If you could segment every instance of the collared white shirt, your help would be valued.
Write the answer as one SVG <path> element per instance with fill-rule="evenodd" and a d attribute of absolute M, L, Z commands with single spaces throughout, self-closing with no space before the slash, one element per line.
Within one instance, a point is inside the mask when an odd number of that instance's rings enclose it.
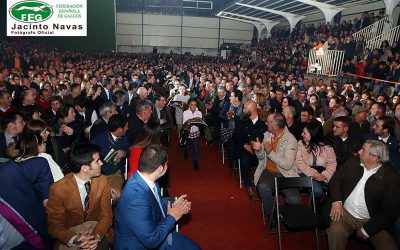
<path fill-rule="evenodd" d="M 157 194 L 154 192 L 154 187 L 156 186 L 155 182 L 152 181 L 148 179 L 139 172 L 141 171 L 137 171 L 140 176 L 142 177 L 145 182 L 149 187 L 153 194 L 156 199 L 156 200 L 160 199 L 161 202 L 161 197 Z M 164 216 L 165 216 L 164 211 L 162 207 L 160 207 L 161 210 Z M 161 204 L 158 205 L 161 206 Z M 158 196 L 159 198 L 157 198 Z"/>
<path fill-rule="evenodd" d="M 87 195 L 87 190 L 86 192 L 85 183 L 88 182 L 81 179 L 74 174 L 74 176 L 76 180 L 80 196 L 83 210 L 84 208 L 84 202 Z"/>
<path fill-rule="evenodd" d="M 116 141 L 120 138 L 118 137 L 117 137 L 111 133 L 110 133 L 112 137 L 113 140 Z"/>
<path fill-rule="evenodd" d="M 17 136 L 18 138 L 18 135 L 12 135 L 4 131 L 4 133 L 6 141 L 6 145 L 9 146 L 11 143 L 16 142 L 13 137 Z"/>
<path fill-rule="evenodd" d="M 256 124 L 256 123 L 258 120 L 258 115 L 255 119 L 251 119 L 252 123 L 255 124 Z"/>
<path fill-rule="evenodd" d="M 389 139 L 390 135 L 385 138 L 381 138 L 383 137 L 378 136 L 378 140 L 380 140 L 384 142 L 385 143 L 387 143 L 388 139 Z"/>
<path fill-rule="evenodd" d="M 381 166 L 381 165 L 373 169 L 368 170 L 361 164 L 363 168 L 364 172 L 362 177 L 359 181 L 358 183 L 344 203 L 344 207 L 350 214 L 356 218 L 361 219 L 370 219 L 370 214 L 369 214 L 365 199 L 365 185 L 367 181 L 372 175 L 376 173 Z"/>

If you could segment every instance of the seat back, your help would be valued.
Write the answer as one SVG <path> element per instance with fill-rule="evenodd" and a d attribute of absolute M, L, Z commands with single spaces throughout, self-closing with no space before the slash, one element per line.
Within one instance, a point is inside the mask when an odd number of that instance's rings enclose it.
<path fill-rule="evenodd" d="M 309 188 L 311 192 L 310 191 L 313 212 L 316 213 L 315 198 L 314 194 L 312 177 L 306 176 L 302 177 L 275 177 L 275 193 L 276 197 L 278 197 L 279 191 L 284 189 L 297 188 Z M 277 202 L 276 206 L 280 205 Z"/>
<path fill-rule="evenodd" d="M 282 212 L 290 213 L 291 214 L 295 213 L 295 217 L 291 216 L 292 218 L 301 217 L 301 213 L 304 213 L 304 218 L 311 218 L 307 222 L 312 223 L 312 218 L 315 217 L 316 212 L 315 199 L 313 187 L 313 182 L 312 177 L 275 177 L 275 204 L 277 215 L 278 242 L 279 249 L 282 249 L 281 235 L 280 226 L 280 219 L 281 215 L 279 201 L 279 191 L 284 189 L 301 188 L 307 188 L 311 189 L 310 192 L 312 203 L 312 211 L 314 215 L 310 214 L 311 213 L 310 208 L 306 208 L 306 206 L 302 205 L 293 205 L 285 206 L 285 212 L 282 206 Z M 315 227 L 316 243 L 317 249 L 319 249 L 318 229 L 319 228 Z M 282 217 L 283 221 L 286 219 Z M 309 213 L 306 213 L 308 209 Z M 288 208 L 291 206 L 291 209 Z M 303 222 L 300 223 L 303 225 Z"/>

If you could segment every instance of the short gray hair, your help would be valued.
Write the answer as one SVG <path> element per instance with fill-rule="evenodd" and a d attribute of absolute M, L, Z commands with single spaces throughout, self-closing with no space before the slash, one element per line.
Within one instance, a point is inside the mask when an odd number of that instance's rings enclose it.
<path fill-rule="evenodd" d="M 99 114 L 104 117 L 105 114 L 109 112 L 112 112 L 112 109 L 115 108 L 115 107 L 114 103 L 110 102 L 107 102 L 103 104 L 99 107 Z"/>
<path fill-rule="evenodd" d="M 376 140 L 367 140 L 365 143 L 370 145 L 368 153 L 373 156 L 378 157 L 378 161 L 383 164 L 389 162 L 389 153 L 388 146 L 384 143 L 380 141 Z"/>
<path fill-rule="evenodd" d="M 136 114 L 139 114 L 144 111 L 149 107 L 152 108 L 152 102 L 150 100 L 144 99 L 140 99 L 142 100 L 138 100 L 136 106 Z"/>
<path fill-rule="evenodd" d="M 344 116 L 348 116 L 349 112 L 343 107 L 336 109 L 332 114 L 332 118 L 335 118 Z"/>

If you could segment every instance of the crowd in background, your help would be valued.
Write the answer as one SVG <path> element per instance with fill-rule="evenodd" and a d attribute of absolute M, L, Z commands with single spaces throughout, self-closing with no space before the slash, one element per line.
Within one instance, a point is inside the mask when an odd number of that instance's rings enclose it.
<path fill-rule="evenodd" d="M 305 75 L 308 53 L 320 40 L 327 41 L 330 47 L 344 50 L 346 59 L 342 71 L 398 82 L 400 78 L 398 43 L 383 43 L 380 49 L 369 50 L 362 41 L 352 42 L 350 34 L 381 17 L 369 18 L 363 13 L 363 19 L 335 24 L 309 25 L 286 36 L 284 31 L 276 29 L 272 37 L 259 42 L 248 51 L 242 51 L 225 60 L 219 57 L 151 53 L 143 54 L 80 52 L 60 49 L 41 41 L 18 38 L 0 39 L 0 114 L 2 131 L 0 135 L 0 157 L 6 166 L 20 166 L 22 175 L 28 175 L 35 188 L 21 197 L 31 203 L 37 217 L 32 217 L 23 202 L 11 198 L 12 189 L 1 188 L 1 199 L 9 203 L 28 220 L 43 239 L 52 239 L 64 245 L 74 244 L 73 234 L 67 233 L 72 224 L 64 225 L 60 232 L 60 202 L 56 190 L 48 191 L 53 182 L 59 183 L 57 187 L 65 191 L 67 178 L 82 171 L 76 167 L 82 142 L 89 142 L 99 147 L 86 149 L 99 154 L 101 173 L 108 177 L 110 206 L 117 204 L 125 181 L 137 171 L 141 154 L 149 145 L 156 144 L 168 148 L 171 140 L 179 139 L 183 147 L 182 154 L 184 159 L 189 159 L 189 149 L 193 148 L 193 170 L 201 170 L 202 156 L 207 152 L 199 152 L 200 137 L 204 135 L 207 144 L 222 143 L 228 148 L 229 162 L 234 169 L 239 163 L 247 194 L 252 200 L 256 196 L 253 181 L 269 217 L 271 212 L 273 177 L 312 176 L 315 187 L 315 195 L 319 198 L 329 194 L 329 184 L 339 171 L 364 148 L 365 141 L 369 147 L 387 145 L 389 158 L 380 163 L 390 165 L 391 172 L 400 173 L 399 145 L 400 135 L 400 103 L 399 88 L 391 84 L 342 75 L 335 80 L 327 80 Z M 365 229 L 371 237 L 379 231 L 391 228 L 400 211 L 392 206 L 398 204 L 398 197 L 392 186 L 387 188 L 388 197 L 372 200 L 389 206 L 372 205 L 377 213 L 386 213 L 384 223 Z M 112 242 L 110 208 L 107 223 L 102 223 L 102 231 L 94 230 L 97 242 L 101 242 L 105 235 Z M 288 203 L 299 203 L 298 190 L 290 190 L 284 194 Z M 168 173 L 159 180 L 161 186 L 168 195 Z M 16 242 L 35 246 L 35 241 L 20 238 Z M 250 166 L 259 164 L 253 179 Z M 91 220 L 103 220 L 99 214 L 93 213 Z M 370 140 L 381 140 L 384 144 L 375 146 Z M 6 179 L 9 172 L 2 172 L 1 180 Z M 25 178 L 9 175 L 15 181 Z M 188 120 L 200 122 L 186 126 Z M 32 201 L 35 197 L 44 203 Z"/>

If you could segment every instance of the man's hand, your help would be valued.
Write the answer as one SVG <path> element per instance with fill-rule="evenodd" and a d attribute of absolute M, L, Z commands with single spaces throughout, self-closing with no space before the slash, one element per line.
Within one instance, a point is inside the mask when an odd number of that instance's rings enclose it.
<path fill-rule="evenodd" d="M 118 150 L 116 156 L 115 155 L 115 160 L 118 160 L 126 156 L 126 154 L 124 150 Z"/>
<path fill-rule="evenodd" d="M 231 119 L 234 114 L 233 110 L 229 110 L 226 114 L 229 120 L 230 119 Z"/>
<path fill-rule="evenodd" d="M 341 202 L 334 202 L 332 205 L 331 211 L 330 214 L 330 218 L 334 221 L 338 221 L 342 218 L 343 214 L 343 207 Z"/>
<path fill-rule="evenodd" d="M 73 130 L 73 129 L 65 125 L 62 125 L 61 127 L 61 131 L 62 131 L 68 135 L 72 135 L 74 131 Z"/>
<path fill-rule="evenodd" d="M 260 142 L 258 137 L 257 136 L 256 141 L 251 141 L 252 148 L 256 151 L 260 151 L 262 149 L 262 145 L 261 142 Z"/>
<path fill-rule="evenodd" d="M 92 250 L 96 249 L 99 242 L 97 238 L 93 235 L 90 235 L 88 231 L 81 231 L 75 239 L 74 242 L 75 245 L 78 245 L 79 249 Z"/>
<path fill-rule="evenodd" d="M 361 230 L 362 229 L 360 229 L 356 231 L 356 236 L 361 239 L 365 241 L 369 240 L 368 239 L 368 237 L 363 234 Z"/>
<path fill-rule="evenodd" d="M 244 144 L 244 146 L 243 146 L 245 150 L 252 154 L 254 153 L 252 149 L 252 146 L 249 144 Z"/>
<path fill-rule="evenodd" d="M 182 217 L 182 215 L 186 214 L 190 211 L 191 207 L 191 202 L 187 201 L 186 199 L 187 195 L 182 195 L 174 202 L 172 208 L 170 202 L 168 202 L 167 213 L 175 218 L 176 222 L 177 221 Z"/>
<path fill-rule="evenodd" d="M 269 154 L 272 152 L 272 145 L 270 141 L 266 140 L 265 140 L 263 144 L 264 148 L 264 149 L 268 155 Z"/>

